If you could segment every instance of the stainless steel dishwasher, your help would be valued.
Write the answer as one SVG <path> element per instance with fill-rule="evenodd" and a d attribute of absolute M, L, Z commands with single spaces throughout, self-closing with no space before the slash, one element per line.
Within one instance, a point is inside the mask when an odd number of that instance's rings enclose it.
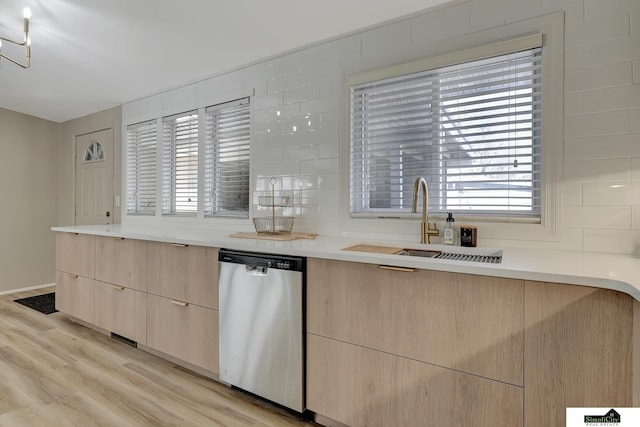
<path fill-rule="evenodd" d="M 305 410 L 304 389 L 304 350 L 303 329 L 304 325 L 303 306 L 306 258 L 243 252 L 222 249 L 219 253 L 219 357 L 220 379 L 234 386 L 299 412 Z"/>

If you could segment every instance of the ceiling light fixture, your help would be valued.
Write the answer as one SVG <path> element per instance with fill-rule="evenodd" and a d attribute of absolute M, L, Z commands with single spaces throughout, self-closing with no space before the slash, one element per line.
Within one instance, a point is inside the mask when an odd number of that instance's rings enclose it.
<path fill-rule="evenodd" d="M 24 38 L 22 42 L 15 41 L 4 37 L 0 36 L 0 59 L 4 58 L 17 65 L 25 69 L 30 67 L 31 49 L 31 40 L 29 36 L 29 24 L 31 16 L 31 11 L 28 7 L 23 10 L 24 22 Z M 2 41 L 8 42 L 16 45 L 25 47 L 26 59 L 26 64 L 21 63 L 2 53 Z"/>

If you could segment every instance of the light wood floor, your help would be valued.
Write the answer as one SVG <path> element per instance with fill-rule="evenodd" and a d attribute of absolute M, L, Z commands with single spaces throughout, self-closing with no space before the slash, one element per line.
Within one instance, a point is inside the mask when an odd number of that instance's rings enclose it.
<path fill-rule="evenodd" d="M 299 420 L 280 410 L 157 357 L 114 340 L 109 337 L 73 322 L 63 313 L 45 315 L 14 302 L 14 299 L 54 291 L 52 288 L 0 296 L 0 426 L 66 426 L 243 426 L 311 426 L 315 424 Z"/>

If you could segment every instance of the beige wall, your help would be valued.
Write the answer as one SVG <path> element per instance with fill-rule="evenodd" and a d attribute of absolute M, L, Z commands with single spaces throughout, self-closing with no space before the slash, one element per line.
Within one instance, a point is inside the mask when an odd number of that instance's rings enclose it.
<path fill-rule="evenodd" d="M 58 163 L 60 172 L 58 183 L 58 225 L 65 226 L 74 224 L 75 186 L 75 172 L 74 149 L 76 136 L 85 134 L 109 128 L 113 128 L 114 146 L 114 188 L 115 196 L 119 196 L 121 189 L 122 129 L 121 106 L 113 108 L 65 122 L 60 124 L 60 149 L 58 153 Z M 119 223 L 121 218 L 120 207 L 114 207 L 114 223 Z"/>
<path fill-rule="evenodd" d="M 35 286 L 54 282 L 55 244 L 54 236 L 49 227 L 56 225 L 58 214 L 58 161 L 59 124 L 46 120 L 0 108 L 0 194 L 1 198 L 0 219 L 0 292 L 13 289 Z"/>

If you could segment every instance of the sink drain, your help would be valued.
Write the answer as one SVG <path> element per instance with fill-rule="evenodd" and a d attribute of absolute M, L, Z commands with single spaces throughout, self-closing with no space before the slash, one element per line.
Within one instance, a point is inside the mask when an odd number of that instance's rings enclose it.
<path fill-rule="evenodd" d="M 482 262 L 485 263 L 492 263 L 497 264 L 502 262 L 502 256 L 488 255 L 477 255 L 469 254 L 451 253 L 443 252 L 433 257 L 439 259 L 446 259 L 460 261 Z"/>

